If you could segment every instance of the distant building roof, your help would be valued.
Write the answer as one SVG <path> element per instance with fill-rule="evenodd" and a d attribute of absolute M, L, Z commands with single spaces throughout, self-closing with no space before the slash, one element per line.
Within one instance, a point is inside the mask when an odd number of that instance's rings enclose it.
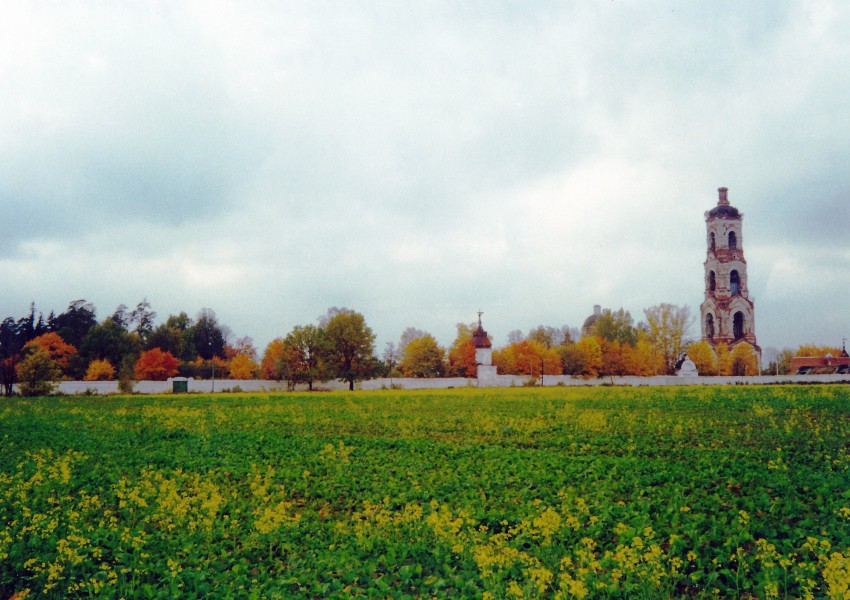
<path fill-rule="evenodd" d="M 594 305 L 594 311 L 584 322 L 582 328 L 582 335 L 589 335 L 592 333 L 592 329 L 598 319 L 602 313 L 601 305 Z"/>
<path fill-rule="evenodd" d="M 492 346 L 488 334 L 483 328 L 481 321 L 481 313 L 479 312 L 478 328 L 473 332 L 472 341 L 475 348 L 491 348 Z"/>

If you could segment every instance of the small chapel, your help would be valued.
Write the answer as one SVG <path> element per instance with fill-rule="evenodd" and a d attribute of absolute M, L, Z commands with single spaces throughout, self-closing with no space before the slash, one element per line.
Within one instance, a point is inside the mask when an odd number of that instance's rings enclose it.
<path fill-rule="evenodd" d="M 749 293 L 747 282 L 747 265 L 744 255 L 742 225 L 743 213 L 729 203 L 727 188 L 718 188 L 718 204 L 705 213 L 707 232 L 707 255 L 704 264 L 704 300 L 700 307 L 702 339 L 714 347 L 721 342 L 731 347 L 744 341 L 753 346 L 757 354 L 761 356 L 761 349 L 757 344 L 755 332 L 754 303 Z"/>

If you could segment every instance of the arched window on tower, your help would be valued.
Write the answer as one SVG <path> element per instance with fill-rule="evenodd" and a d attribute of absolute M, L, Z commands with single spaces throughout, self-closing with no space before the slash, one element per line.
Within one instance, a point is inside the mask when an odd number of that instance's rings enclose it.
<path fill-rule="evenodd" d="M 739 311 L 740 312 L 736 312 L 733 318 L 733 335 L 736 340 L 741 339 L 744 335 L 744 317 L 743 313 Z"/>
<path fill-rule="evenodd" d="M 731 249 L 736 249 L 737 247 L 737 242 L 736 235 L 734 231 L 730 231 L 728 235 L 728 247 Z"/>
<path fill-rule="evenodd" d="M 710 246 L 710 249 L 712 252 L 716 250 L 716 242 L 715 233 L 711 231 L 710 236 L 709 242 Z"/>
<path fill-rule="evenodd" d="M 730 275 L 730 286 L 732 295 L 740 295 L 740 277 L 737 270 L 733 270 Z"/>
<path fill-rule="evenodd" d="M 712 270 L 709 274 L 709 291 L 714 292 L 716 289 L 716 276 L 714 271 Z"/>
<path fill-rule="evenodd" d="M 709 339 L 713 339 L 714 335 L 714 319 L 712 314 L 709 312 L 706 316 L 706 337 Z"/>

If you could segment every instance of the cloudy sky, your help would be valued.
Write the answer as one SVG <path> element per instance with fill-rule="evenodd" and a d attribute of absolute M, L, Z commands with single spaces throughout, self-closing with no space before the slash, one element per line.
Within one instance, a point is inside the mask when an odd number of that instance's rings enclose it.
<path fill-rule="evenodd" d="M 760 345 L 839 344 L 850 332 L 850 4 L 842 1 L 623 1 L 572 2 L 468 1 L 204 2 L 19 2 L 5 7 L 0 32 L 0 317 L 25 315 L 33 300 L 39 310 L 61 312 L 78 297 L 94 303 L 99 319 L 146 297 L 160 316 L 211 307 L 236 336 L 251 335 L 260 348 L 295 325 L 312 323 L 332 305 L 361 311 L 378 336 L 378 351 L 412 325 L 450 344 L 458 321 L 472 322 L 479 307 L 498 346 L 511 330 L 544 324 L 579 326 L 596 305 L 627 309 L 639 321 L 644 308 L 664 301 L 697 309 L 703 299 L 704 212 L 717 204 L 717 187 L 728 186 L 730 202 L 745 214 L 743 241 Z"/>

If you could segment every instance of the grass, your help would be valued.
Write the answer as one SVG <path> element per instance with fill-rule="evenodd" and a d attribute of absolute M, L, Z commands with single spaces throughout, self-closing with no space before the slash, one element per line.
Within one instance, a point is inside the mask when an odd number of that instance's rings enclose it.
<path fill-rule="evenodd" d="M 0 402 L 0 599 L 28 592 L 37 597 L 170 598 L 426 597 L 473 598 L 845 597 L 850 583 L 850 386 L 722 388 L 476 389 L 309 394 L 13 399 Z"/>

